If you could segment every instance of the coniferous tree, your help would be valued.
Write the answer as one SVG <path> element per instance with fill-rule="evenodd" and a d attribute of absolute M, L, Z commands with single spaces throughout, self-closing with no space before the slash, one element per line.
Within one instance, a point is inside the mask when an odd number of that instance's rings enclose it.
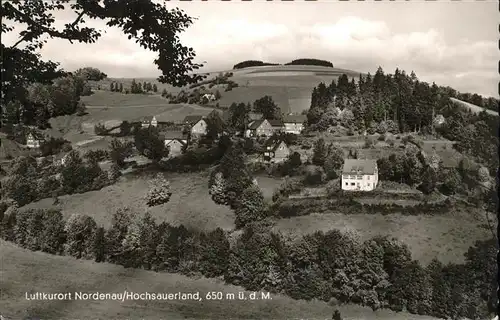
<path fill-rule="evenodd" d="M 319 166 L 323 166 L 325 162 L 328 152 L 325 141 L 322 137 L 316 141 L 314 145 L 312 163 L 315 165 Z"/>
<path fill-rule="evenodd" d="M 237 228 L 240 228 L 251 222 L 258 221 L 266 217 L 266 211 L 264 198 L 262 192 L 259 187 L 254 185 L 250 185 L 249 187 L 245 189 L 239 198 L 237 198 L 235 205 L 234 204 L 236 217 L 235 223 Z"/>
<path fill-rule="evenodd" d="M 106 257 L 105 229 L 102 227 L 98 227 L 96 231 L 93 246 L 94 255 L 96 263 L 97 262 L 104 262 Z"/>

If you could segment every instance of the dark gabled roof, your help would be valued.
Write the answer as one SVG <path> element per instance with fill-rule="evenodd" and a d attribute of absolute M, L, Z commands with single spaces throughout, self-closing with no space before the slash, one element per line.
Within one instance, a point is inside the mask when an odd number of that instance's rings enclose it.
<path fill-rule="evenodd" d="M 261 120 L 259 120 L 253 121 L 249 124 L 248 129 L 253 130 L 257 129 L 263 122 L 264 124 L 265 119 Z"/>
<path fill-rule="evenodd" d="M 204 116 L 200 115 L 189 115 L 184 118 L 184 123 L 195 124 L 204 118 Z"/>
<path fill-rule="evenodd" d="M 30 131 L 26 134 L 26 138 L 30 133 L 32 135 L 34 139 L 39 140 L 45 140 L 45 137 L 40 133 L 34 130 Z"/>
<path fill-rule="evenodd" d="M 166 144 L 168 145 L 174 141 L 177 141 L 183 145 L 186 145 L 187 143 L 185 140 L 187 139 L 180 139 L 176 138 L 174 139 L 168 143 Z"/>
<path fill-rule="evenodd" d="M 285 115 L 283 118 L 283 122 L 286 123 L 304 123 L 307 119 L 308 118 L 304 115 Z"/>
<path fill-rule="evenodd" d="M 272 125 L 270 126 L 277 127 L 283 127 L 284 125 L 283 121 L 281 120 L 268 120 L 268 122 Z"/>
<path fill-rule="evenodd" d="M 376 160 L 370 159 L 345 159 L 343 168 L 342 173 L 345 174 L 374 174 L 376 170 L 377 166 Z"/>
<path fill-rule="evenodd" d="M 263 146 L 264 148 L 264 152 L 270 150 L 274 152 L 278 148 L 282 141 L 288 147 L 284 141 L 283 139 L 277 138 L 272 137 L 268 139 L 265 142 Z M 268 148 L 269 147 L 271 148 Z"/>
<path fill-rule="evenodd" d="M 169 131 L 164 131 L 160 133 L 160 138 L 162 138 L 163 140 L 167 140 L 181 139 L 186 140 L 187 138 L 183 133 L 182 131 L 176 130 L 171 130 Z"/>

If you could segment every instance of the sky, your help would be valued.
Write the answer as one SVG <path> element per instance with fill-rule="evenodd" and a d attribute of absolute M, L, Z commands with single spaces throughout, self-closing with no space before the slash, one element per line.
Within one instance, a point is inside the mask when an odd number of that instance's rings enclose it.
<path fill-rule="evenodd" d="M 379 66 L 391 74 L 398 67 L 408 72 L 413 70 L 421 80 L 450 86 L 460 91 L 498 97 L 498 68 L 500 56 L 498 46 L 498 24 L 499 18 L 498 1 L 432 2 L 413 1 L 409 2 L 342 2 L 330 1 L 308 2 L 291 2 L 265 1 L 241 2 L 200 1 L 184 2 L 176 1 L 166 2 L 168 7 L 178 7 L 197 20 L 180 37 L 183 44 L 194 48 L 197 55 L 196 62 L 206 62 L 202 72 L 229 70 L 236 63 L 246 60 L 261 60 L 269 62 L 285 63 L 298 58 L 316 58 L 331 61 L 335 67 L 373 74 Z M 153 62 L 155 54 L 143 49 L 132 40 L 128 40 L 118 28 L 107 28 L 103 22 L 90 21 L 89 25 L 106 31 L 96 44 L 74 44 L 58 39 L 51 39 L 41 51 L 42 58 L 60 62 L 63 68 L 71 71 L 84 66 L 97 67 L 112 77 L 155 77 L 160 74 Z M 68 11 L 56 13 L 56 23 L 61 25 L 72 21 L 74 14 Z M 12 33 L 2 36 L 5 43 L 17 40 L 18 34 Z"/>

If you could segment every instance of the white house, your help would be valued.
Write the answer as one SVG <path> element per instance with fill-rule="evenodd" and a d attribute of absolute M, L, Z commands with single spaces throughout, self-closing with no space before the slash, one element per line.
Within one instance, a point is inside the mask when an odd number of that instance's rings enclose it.
<path fill-rule="evenodd" d="M 295 115 L 291 114 L 283 117 L 283 121 L 285 129 L 284 130 L 286 133 L 299 134 L 303 131 L 304 127 L 304 124 L 307 119 L 308 118 L 304 115 Z"/>
<path fill-rule="evenodd" d="M 41 142 L 42 144 L 45 140 L 43 137 L 36 132 L 31 132 L 27 134 L 26 139 L 26 146 L 29 148 L 40 148 Z"/>
<path fill-rule="evenodd" d="M 186 116 L 183 123 L 190 126 L 190 131 L 192 135 L 205 135 L 207 132 L 207 124 L 203 116 L 199 115 L 188 115 L 190 116 Z"/>
<path fill-rule="evenodd" d="M 370 159 L 345 159 L 343 168 L 342 173 L 341 186 L 342 190 L 355 191 L 370 191 L 375 189 L 378 183 L 378 169 L 377 165 L 376 160 Z"/>
<path fill-rule="evenodd" d="M 153 116 L 150 121 L 149 118 L 145 118 L 142 122 L 141 127 L 142 125 L 142 128 L 153 126 L 153 127 L 157 127 L 158 123 L 156 116 Z"/>
<path fill-rule="evenodd" d="M 274 131 L 272 126 L 271 125 L 268 120 L 264 119 L 262 120 L 258 120 L 250 122 L 246 131 L 245 134 L 246 137 L 257 137 L 264 136 L 268 137 L 272 135 Z"/>
<path fill-rule="evenodd" d="M 169 156 L 171 157 L 180 155 L 187 144 L 187 140 L 179 139 L 177 139 L 177 138 L 165 143 L 165 146 L 169 148 Z"/>

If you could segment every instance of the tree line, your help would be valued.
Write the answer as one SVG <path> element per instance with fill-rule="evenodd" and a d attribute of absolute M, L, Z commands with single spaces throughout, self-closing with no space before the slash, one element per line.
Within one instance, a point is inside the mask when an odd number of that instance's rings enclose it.
<path fill-rule="evenodd" d="M 333 68 L 333 64 L 331 62 L 324 60 L 308 58 L 303 58 L 299 59 L 296 59 L 283 65 L 309 65 L 329 67 Z M 277 63 L 273 63 L 265 62 L 258 60 L 245 60 L 234 65 L 232 69 L 241 69 L 250 67 L 263 66 L 278 66 L 282 64 Z"/>
<path fill-rule="evenodd" d="M 464 264 L 444 264 L 436 260 L 425 266 L 412 259 L 408 247 L 394 239 L 379 236 L 362 242 L 355 234 L 333 230 L 325 233 L 319 232 L 303 236 L 293 241 L 261 224 L 252 223 L 245 226 L 234 244 L 230 246 L 229 235 L 220 228 L 206 232 L 171 225 L 165 222 L 159 223 L 147 212 L 142 216 L 128 208 L 119 209 L 113 215 L 110 228 L 105 228 L 98 225 L 91 216 L 75 214 L 65 220 L 59 210 L 49 209 L 36 209 L 20 210 L 15 208 L 5 211 L 5 206 L 1 206 L 2 214 L 1 234 L 2 238 L 30 250 L 118 264 L 124 267 L 211 277 L 222 277 L 227 283 L 240 286 L 253 291 L 261 290 L 286 294 L 295 299 L 316 299 L 338 303 L 356 303 L 376 309 L 384 308 L 416 314 L 455 319 L 463 318 L 476 319 L 487 317 L 494 307 L 496 300 L 494 279 L 495 275 L 497 244 L 494 239 L 478 242 L 466 252 Z"/>

